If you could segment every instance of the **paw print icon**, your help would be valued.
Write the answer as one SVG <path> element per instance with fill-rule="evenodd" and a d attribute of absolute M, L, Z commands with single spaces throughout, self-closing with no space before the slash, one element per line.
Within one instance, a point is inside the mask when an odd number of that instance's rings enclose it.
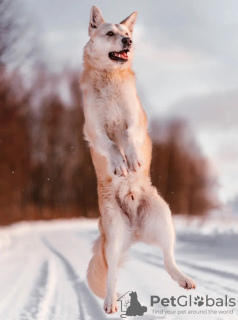
<path fill-rule="evenodd" d="M 194 301 L 195 299 L 194 304 L 199 306 L 199 307 L 203 305 L 204 304 L 204 300 L 203 297 L 198 297 L 200 296 L 195 297 Z"/>

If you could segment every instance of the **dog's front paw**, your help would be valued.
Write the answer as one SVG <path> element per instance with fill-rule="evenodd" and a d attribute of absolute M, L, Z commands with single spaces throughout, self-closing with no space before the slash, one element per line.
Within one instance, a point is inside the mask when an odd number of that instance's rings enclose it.
<path fill-rule="evenodd" d="M 112 173 L 119 176 L 127 176 L 128 172 L 126 161 L 124 157 L 118 148 L 114 146 L 111 150 L 110 159 L 110 163 Z"/>
<path fill-rule="evenodd" d="M 129 170 L 136 172 L 138 171 L 142 164 L 142 162 L 140 158 L 134 148 L 132 148 L 127 151 L 125 156 L 126 158 L 127 163 Z"/>
<path fill-rule="evenodd" d="M 118 308 L 118 304 L 116 298 L 117 297 L 111 296 L 110 297 L 106 297 L 105 302 L 104 300 L 104 305 L 103 307 L 105 312 L 109 314 L 111 314 L 117 312 Z"/>

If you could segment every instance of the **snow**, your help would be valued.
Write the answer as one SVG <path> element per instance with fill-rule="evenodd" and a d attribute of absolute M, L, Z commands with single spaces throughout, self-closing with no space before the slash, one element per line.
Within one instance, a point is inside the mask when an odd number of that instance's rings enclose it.
<path fill-rule="evenodd" d="M 85 281 L 87 267 L 91 254 L 91 246 L 98 233 L 97 220 L 77 219 L 70 220 L 58 220 L 47 222 L 24 222 L 0 229 L 0 320 L 84 320 L 121 319 L 122 311 L 112 315 L 106 315 L 102 308 L 103 301 L 92 294 Z M 166 298 L 183 296 L 204 297 L 208 296 L 214 299 L 220 298 L 225 299 L 225 295 L 234 299 L 238 304 L 238 289 L 236 285 L 238 278 L 238 219 L 217 219 L 213 218 L 203 221 L 197 219 L 189 220 L 175 217 L 175 228 L 177 232 L 176 253 L 176 260 L 182 271 L 193 277 L 197 284 L 197 289 L 190 292 L 178 287 L 164 270 L 162 253 L 159 249 L 140 243 L 131 248 L 129 258 L 124 267 L 119 272 L 117 287 L 120 296 L 129 291 L 136 291 L 141 305 L 147 306 L 148 310 L 143 316 L 136 319 L 166 319 L 170 320 L 199 319 L 212 319 L 221 320 L 238 318 L 238 306 L 230 307 L 199 307 L 194 305 L 190 307 L 164 307 L 160 304 L 150 307 L 150 296 L 155 295 L 161 298 Z M 158 311 L 155 315 L 153 310 Z"/>

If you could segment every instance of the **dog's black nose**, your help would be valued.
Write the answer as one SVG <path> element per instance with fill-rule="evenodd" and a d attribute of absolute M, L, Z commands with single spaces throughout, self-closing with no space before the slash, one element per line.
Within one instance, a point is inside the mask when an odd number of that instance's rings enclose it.
<path fill-rule="evenodd" d="M 124 45 L 131 45 L 132 43 L 132 39 L 128 37 L 123 37 L 125 38 L 121 38 L 123 39 L 121 40 Z"/>

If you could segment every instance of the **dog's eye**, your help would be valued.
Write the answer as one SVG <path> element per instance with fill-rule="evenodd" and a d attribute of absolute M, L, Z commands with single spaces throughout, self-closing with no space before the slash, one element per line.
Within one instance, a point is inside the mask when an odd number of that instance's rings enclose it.
<path fill-rule="evenodd" d="M 113 36 L 115 34 L 111 31 L 110 31 L 106 34 L 109 36 Z"/>
<path fill-rule="evenodd" d="M 127 33 L 124 34 L 127 36 L 129 36 L 129 34 Z"/>

